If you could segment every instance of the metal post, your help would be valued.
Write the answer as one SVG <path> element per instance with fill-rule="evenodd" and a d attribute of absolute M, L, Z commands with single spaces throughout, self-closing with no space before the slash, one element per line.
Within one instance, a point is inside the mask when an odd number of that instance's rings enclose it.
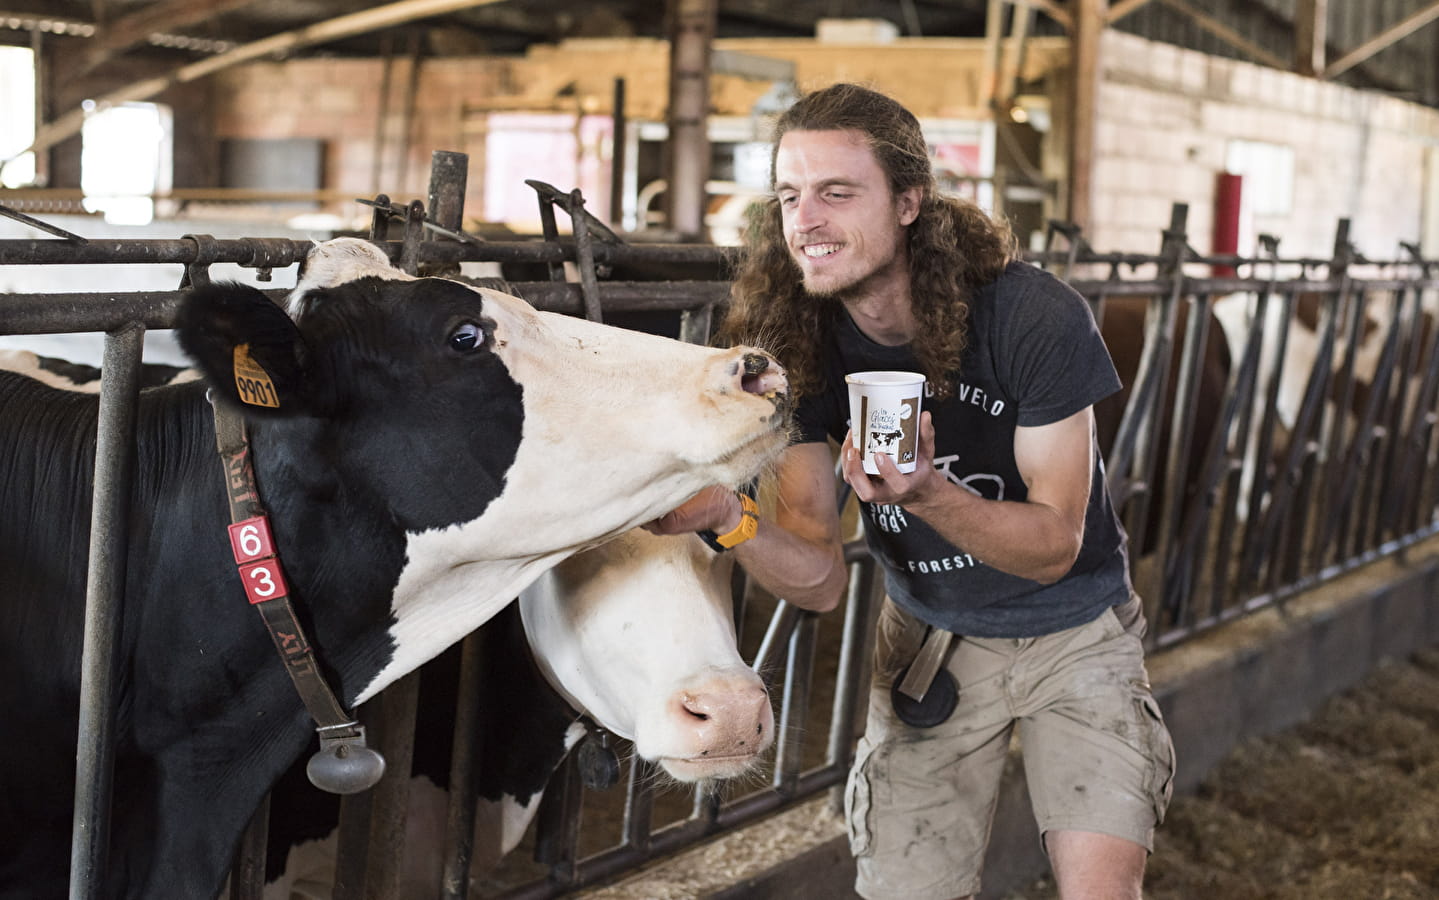
<path fill-rule="evenodd" d="M 130 489 L 135 456 L 134 435 L 144 328 L 133 323 L 106 334 L 99 405 L 82 658 L 70 883 L 70 900 L 103 896 L 108 849 L 110 802 L 113 774 L 115 718 L 114 699 L 115 648 L 121 619 L 126 570 Z"/>
<path fill-rule="evenodd" d="M 624 78 L 615 78 L 612 107 L 612 149 L 609 220 L 612 227 L 619 228 L 623 222 L 627 141 L 626 97 L 626 82 Z"/>

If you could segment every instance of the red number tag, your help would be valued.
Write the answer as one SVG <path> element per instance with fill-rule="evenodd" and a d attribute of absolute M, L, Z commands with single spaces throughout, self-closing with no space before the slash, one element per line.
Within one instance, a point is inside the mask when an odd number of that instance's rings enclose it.
<path fill-rule="evenodd" d="M 279 563 L 277 559 L 267 559 L 252 564 L 239 566 L 239 572 L 251 605 L 287 595 L 288 591 Z"/>
<path fill-rule="evenodd" d="M 236 563 L 241 564 L 275 555 L 267 517 L 257 516 L 228 526 L 230 542 Z"/>

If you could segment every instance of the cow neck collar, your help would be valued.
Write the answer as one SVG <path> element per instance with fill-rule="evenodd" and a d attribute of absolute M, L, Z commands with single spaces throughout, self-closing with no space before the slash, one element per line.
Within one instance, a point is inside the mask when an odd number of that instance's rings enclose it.
<path fill-rule="evenodd" d="M 214 417 L 217 448 L 222 461 L 231 521 L 229 528 L 230 543 L 250 604 L 259 612 L 287 672 L 316 726 L 321 746 L 306 768 L 310 779 L 318 788 L 343 795 L 372 788 L 384 772 L 384 758 L 365 744 L 365 728 L 346 712 L 323 676 L 313 650 L 294 611 L 255 478 L 245 420 L 237 412 L 210 396 Z"/>

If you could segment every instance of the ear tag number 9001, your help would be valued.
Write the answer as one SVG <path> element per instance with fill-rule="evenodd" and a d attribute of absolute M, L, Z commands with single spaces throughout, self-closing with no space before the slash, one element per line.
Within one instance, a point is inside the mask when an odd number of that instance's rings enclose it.
<path fill-rule="evenodd" d="M 270 377 L 263 367 L 251 357 L 248 343 L 242 343 L 233 348 L 233 368 L 236 387 L 239 399 L 249 405 L 272 408 L 279 408 L 280 404 L 277 392 Z"/>

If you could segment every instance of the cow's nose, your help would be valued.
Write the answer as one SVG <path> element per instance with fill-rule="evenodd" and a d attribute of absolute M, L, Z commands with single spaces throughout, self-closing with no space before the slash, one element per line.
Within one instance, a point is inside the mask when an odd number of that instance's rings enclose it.
<path fill-rule="evenodd" d="M 735 366 L 734 372 L 740 380 L 740 385 L 745 392 L 768 396 L 786 394 L 788 390 L 787 378 L 783 368 L 775 359 L 765 352 L 757 350 L 745 350 Z"/>
<path fill-rule="evenodd" d="M 681 691 L 677 694 L 678 714 L 686 728 L 695 738 L 694 757 L 725 757 L 758 753 L 767 748 L 773 731 L 773 717 L 767 693 L 762 685 L 719 680 L 692 690 Z"/>

